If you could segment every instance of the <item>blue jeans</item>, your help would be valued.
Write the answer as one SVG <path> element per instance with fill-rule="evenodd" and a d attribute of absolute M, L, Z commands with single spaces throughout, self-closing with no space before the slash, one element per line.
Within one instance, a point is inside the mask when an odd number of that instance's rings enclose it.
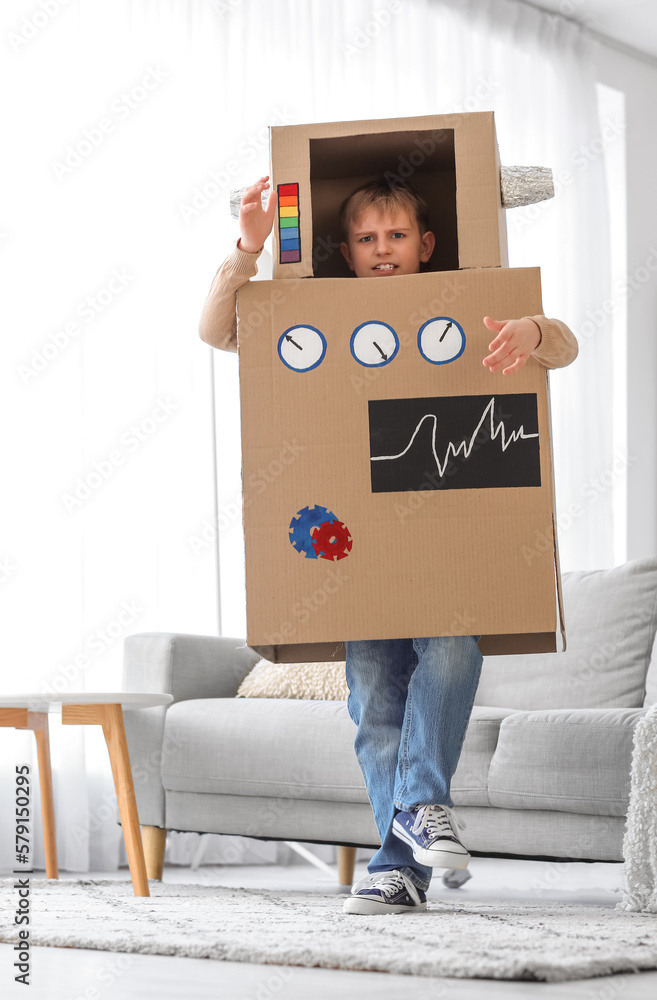
<path fill-rule="evenodd" d="M 363 775 L 382 845 L 368 864 L 368 873 L 400 869 L 421 889 L 428 890 L 433 870 L 414 861 L 411 847 L 392 834 L 392 821 L 396 811 L 416 809 L 427 804 L 453 805 L 450 793 L 451 779 L 457 767 L 481 672 L 482 656 L 477 645 L 479 636 L 449 636 L 443 637 L 390 640 L 346 641 L 346 677 L 349 690 L 347 706 L 350 717 L 358 727 L 354 747 Z"/>

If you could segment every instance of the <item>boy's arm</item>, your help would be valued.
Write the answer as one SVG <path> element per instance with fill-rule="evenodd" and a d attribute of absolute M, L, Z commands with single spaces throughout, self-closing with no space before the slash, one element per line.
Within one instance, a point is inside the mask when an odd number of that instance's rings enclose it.
<path fill-rule="evenodd" d="M 522 369 L 531 355 L 547 368 L 555 368 L 567 366 L 578 356 L 578 344 L 574 335 L 562 321 L 539 315 L 514 320 L 496 320 L 489 316 L 483 316 L 484 325 L 497 334 L 488 346 L 490 354 L 482 360 L 484 366 L 488 367 L 491 373 L 500 373 L 510 375 Z"/>
<path fill-rule="evenodd" d="M 532 351 L 532 356 L 547 368 L 558 368 L 567 366 L 574 361 L 578 354 L 578 342 L 574 335 L 565 323 L 557 319 L 549 319 L 541 315 L 530 317 L 538 325 L 541 335 L 541 339 L 538 346 Z"/>
<path fill-rule="evenodd" d="M 256 262 L 262 251 L 263 247 L 254 252 L 245 252 L 238 245 L 241 240 L 237 240 L 234 248 L 221 265 L 214 276 L 202 313 L 199 326 L 199 335 L 203 341 L 218 349 L 237 352 L 237 343 L 236 291 L 257 273 Z"/>

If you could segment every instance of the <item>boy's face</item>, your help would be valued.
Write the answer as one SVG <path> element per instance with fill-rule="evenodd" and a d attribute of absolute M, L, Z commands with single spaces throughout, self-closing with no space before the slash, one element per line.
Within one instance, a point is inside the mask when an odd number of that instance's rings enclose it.
<path fill-rule="evenodd" d="M 411 217 L 406 209 L 400 208 L 384 214 L 372 207 L 351 223 L 348 241 L 340 243 L 340 248 L 351 270 L 359 277 L 386 276 L 419 273 L 421 262 L 426 262 L 430 257 L 435 245 L 435 236 L 428 231 L 421 235 L 415 216 Z"/>

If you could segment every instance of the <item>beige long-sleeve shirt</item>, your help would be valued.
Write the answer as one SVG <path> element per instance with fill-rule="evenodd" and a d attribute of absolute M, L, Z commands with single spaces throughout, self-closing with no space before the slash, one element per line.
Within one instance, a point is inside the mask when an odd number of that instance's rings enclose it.
<path fill-rule="evenodd" d="M 257 273 L 256 262 L 263 249 L 250 253 L 242 250 L 236 246 L 225 259 L 214 276 L 202 313 L 199 329 L 201 339 L 215 348 L 235 352 L 237 348 L 236 294 L 238 289 Z M 541 333 L 541 342 L 531 355 L 548 369 L 568 366 L 578 355 L 578 343 L 573 333 L 562 321 L 540 315 L 531 317 L 538 325 Z"/>

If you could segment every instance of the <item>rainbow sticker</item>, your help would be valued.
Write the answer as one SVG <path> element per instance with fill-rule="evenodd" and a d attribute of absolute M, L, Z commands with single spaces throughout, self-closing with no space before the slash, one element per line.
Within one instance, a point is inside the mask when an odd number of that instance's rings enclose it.
<path fill-rule="evenodd" d="M 277 185 L 278 197 L 278 212 L 280 255 L 280 263 L 286 263 L 301 261 L 299 218 L 299 183 L 290 183 Z"/>

